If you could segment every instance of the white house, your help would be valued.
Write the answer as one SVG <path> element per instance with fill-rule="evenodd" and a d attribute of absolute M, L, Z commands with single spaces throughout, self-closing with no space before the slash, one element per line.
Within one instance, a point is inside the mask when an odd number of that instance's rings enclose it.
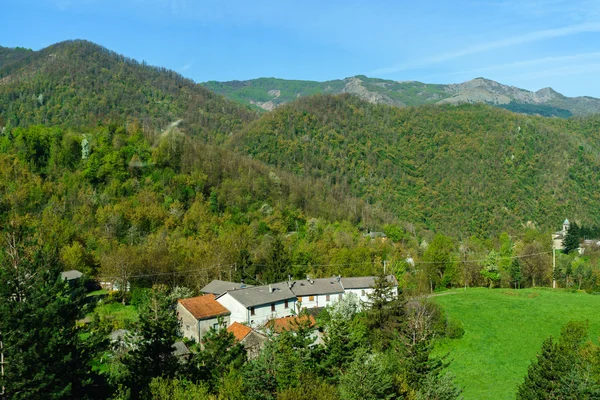
<path fill-rule="evenodd" d="M 204 335 L 212 328 L 226 327 L 230 325 L 230 311 L 221 304 L 215 300 L 214 294 L 208 294 L 197 297 L 187 298 L 178 300 L 177 309 L 177 314 L 181 324 L 182 335 L 199 343 L 201 342 Z M 218 325 L 221 318 L 222 320 L 222 326 Z"/>
<path fill-rule="evenodd" d="M 340 281 L 345 293 L 353 293 L 358 296 L 358 297 L 362 303 L 367 303 L 370 301 L 368 296 L 374 292 L 374 286 L 376 277 L 372 276 L 368 276 L 366 277 L 359 277 L 341 278 Z M 392 286 L 392 294 L 395 298 L 398 294 L 398 282 L 394 275 L 389 275 L 385 277 Z"/>
<path fill-rule="evenodd" d="M 217 301 L 231 312 L 230 321 L 232 323 L 236 322 L 243 323 L 253 327 L 263 325 L 270 319 L 292 315 L 295 314 L 296 296 L 290 289 L 288 282 L 267 285 L 228 291 L 216 297 Z"/>
<path fill-rule="evenodd" d="M 324 307 L 343 298 L 344 290 L 338 277 L 333 277 L 331 278 L 326 278 L 299 280 L 295 281 L 290 285 L 292 291 L 297 297 L 297 301 L 301 306 L 303 308 L 309 308 Z"/>

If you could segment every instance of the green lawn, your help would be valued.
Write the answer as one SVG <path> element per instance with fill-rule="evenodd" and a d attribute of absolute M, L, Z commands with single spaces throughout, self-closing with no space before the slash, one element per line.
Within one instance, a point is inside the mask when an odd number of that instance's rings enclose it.
<path fill-rule="evenodd" d="M 109 324 L 113 330 L 130 327 L 132 323 L 138 321 L 138 313 L 136 309 L 133 305 L 122 305 L 121 303 L 113 302 L 114 303 L 100 304 L 95 308 L 94 313 L 98 315 L 103 322 Z"/>
<path fill-rule="evenodd" d="M 597 344 L 600 331 L 600 297 L 583 293 L 574 293 L 544 289 L 530 289 L 520 290 L 473 288 L 466 291 L 458 290 L 451 294 L 434 297 L 433 300 L 442 306 L 450 319 L 462 321 L 465 333 L 461 339 L 444 339 L 437 344 L 435 354 L 443 354 L 449 352 L 452 363 L 448 369 L 456 376 L 457 383 L 464 387 L 464 399 L 514 399 L 517 385 L 522 381 L 530 362 L 534 359 L 544 339 L 550 335 L 557 336 L 562 326 L 570 320 L 590 320 L 590 339 Z"/>

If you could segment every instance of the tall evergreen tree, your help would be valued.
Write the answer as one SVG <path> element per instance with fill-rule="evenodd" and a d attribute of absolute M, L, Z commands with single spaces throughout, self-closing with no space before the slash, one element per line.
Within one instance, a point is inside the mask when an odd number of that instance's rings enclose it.
<path fill-rule="evenodd" d="M 93 356 L 92 349 L 82 343 L 76 321 L 82 314 L 84 303 L 83 288 L 79 285 L 73 285 L 62 280 L 56 252 L 43 250 L 38 244 L 31 240 L 26 232 L 19 228 L 10 227 L 9 232 L 3 233 L 0 255 L 0 339 L 3 345 L 4 373 L 0 378 L 0 387 L 4 388 L 6 399 L 54 399 L 106 397 L 105 387 L 99 386 L 99 377 L 93 373 L 91 363 Z"/>
<path fill-rule="evenodd" d="M 574 222 L 570 224 L 569 228 L 566 233 L 562 243 L 563 245 L 563 251 L 566 255 L 571 251 L 579 248 L 581 238 L 581 234 L 579 226 Z"/>
<path fill-rule="evenodd" d="M 600 385 L 589 373 L 591 365 L 583 356 L 581 351 L 585 340 L 587 336 L 588 326 L 587 322 L 577 322 L 571 321 L 564 326 L 558 342 L 554 342 L 551 336 L 543 342 L 541 351 L 536 360 L 530 366 L 524 381 L 518 388 L 517 399 L 521 400 L 538 399 L 595 399 L 600 398 Z"/>
<path fill-rule="evenodd" d="M 157 377 L 170 378 L 174 377 L 178 369 L 178 359 L 173 353 L 175 340 L 180 336 L 179 323 L 175 311 L 175 301 L 168 293 L 165 287 L 159 286 L 153 288 L 151 295 L 145 304 L 140 307 L 140 320 L 132 338 L 133 350 L 129 352 L 124 360 L 127 372 L 123 378 L 125 386 L 129 387 L 133 398 L 138 398 L 148 393 L 150 382 Z"/>

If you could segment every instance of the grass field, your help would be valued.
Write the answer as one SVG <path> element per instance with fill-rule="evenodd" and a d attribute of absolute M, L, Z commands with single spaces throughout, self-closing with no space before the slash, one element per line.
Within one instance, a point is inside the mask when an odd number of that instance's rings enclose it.
<path fill-rule="evenodd" d="M 99 304 L 94 311 L 105 323 L 111 324 L 113 330 L 124 328 L 130 328 L 131 324 L 138 320 L 138 313 L 135 307 L 131 305 L 123 305 L 120 303 L 112 302 L 114 303 L 103 304 Z"/>
<path fill-rule="evenodd" d="M 466 332 L 461 339 L 443 339 L 436 345 L 435 354 L 449 353 L 452 360 L 449 370 L 456 376 L 456 380 L 464 389 L 464 399 L 514 399 L 517 385 L 522 381 L 529 365 L 541 347 L 542 341 L 550 335 L 557 336 L 562 326 L 570 320 L 588 320 L 590 324 L 590 339 L 597 344 L 600 331 L 600 297 L 583 293 L 575 293 L 545 289 L 528 289 L 520 290 L 473 288 L 466 291 L 460 290 L 432 298 L 444 308 L 449 318 L 461 321 Z"/>

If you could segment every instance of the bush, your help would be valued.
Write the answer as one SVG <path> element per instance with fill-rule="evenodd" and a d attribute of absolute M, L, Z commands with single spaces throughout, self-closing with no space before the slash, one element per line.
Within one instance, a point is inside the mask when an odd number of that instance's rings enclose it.
<path fill-rule="evenodd" d="M 461 322 L 460 321 L 448 320 L 446 325 L 446 329 L 445 333 L 446 337 L 450 338 L 451 339 L 457 339 L 461 338 L 464 334 L 464 329 Z"/>

